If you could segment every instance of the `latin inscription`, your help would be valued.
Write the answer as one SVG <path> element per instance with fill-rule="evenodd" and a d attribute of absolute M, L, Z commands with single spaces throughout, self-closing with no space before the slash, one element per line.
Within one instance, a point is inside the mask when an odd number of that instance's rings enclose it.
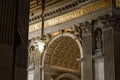
<path fill-rule="evenodd" d="M 94 11 L 107 7 L 112 6 L 112 0 L 100 0 L 102 1 L 98 1 L 94 3 L 90 4 L 87 5 L 79 9 L 65 14 L 52 19 L 48 20 L 45 21 L 45 25 L 44 26 L 45 28 L 55 25 L 60 24 L 60 23 L 68 21 L 81 16 Z M 31 32 L 35 31 L 39 29 L 41 29 L 41 22 L 37 23 L 32 25 L 30 25 L 29 32 Z"/>

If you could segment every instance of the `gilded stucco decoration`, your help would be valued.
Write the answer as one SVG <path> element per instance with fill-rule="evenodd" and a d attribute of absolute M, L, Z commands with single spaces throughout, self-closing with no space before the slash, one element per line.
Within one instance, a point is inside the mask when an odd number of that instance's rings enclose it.
<path fill-rule="evenodd" d="M 27 51 L 29 52 L 28 57 L 28 65 L 33 65 L 34 63 L 34 58 L 35 50 L 34 46 L 30 46 L 29 50 Z"/>
<path fill-rule="evenodd" d="M 34 37 L 36 38 L 32 38 L 29 43 L 28 52 L 28 66 L 35 65 L 36 64 L 40 64 L 40 57 L 42 53 L 42 52 L 44 49 L 44 43 L 42 47 L 42 45 L 40 45 L 40 38 L 38 37 Z M 39 49 L 40 47 L 41 49 L 42 50 Z"/>
<path fill-rule="evenodd" d="M 68 36 L 62 36 L 58 38 L 51 43 L 48 47 L 48 50 L 47 48 L 44 64 L 45 62 L 45 66 L 50 66 L 55 68 L 69 70 L 76 71 L 80 71 L 79 68 L 80 70 L 79 62 L 77 62 L 77 58 L 80 58 L 80 50 L 78 46 L 78 45 L 74 39 Z"/>
<path fill-rule="evenodd" d="M 45 23 L 44 27 L 46 28 L 59 24 L 64 22 L 69 21 L 76 18 L 84 15 L 95 11 L 98 10 L 112 6 L 112 0 L 101 0 L 99 1 L 95 1 L 95 2 L 85 6 L 79 9 L 73 11 L 65 14 L 63 15 L 61 15 L 51 19 L 45 21 Z M 29 32 L 31 32 L 41 29 L 41 24 L 43 23 L 39 22 L 38 23 L 30 25 L 29 30 Z"/>

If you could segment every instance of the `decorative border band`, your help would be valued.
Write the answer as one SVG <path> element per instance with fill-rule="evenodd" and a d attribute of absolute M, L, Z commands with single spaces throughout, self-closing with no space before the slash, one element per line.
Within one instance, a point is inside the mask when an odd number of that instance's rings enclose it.
<path fill-rule="evenodd" d="M 112 0 L 100 0 L 102 1 L 98 1 L 87 5 L 79 9 L 65 14 L 54 18 L 52 19 L 46 20 L 44 26 L 46 28 L 47 28 L 54 25 L 59 24 L 63 22 L 65 22 L 76 18 L 91 12 L 104 8 L 111 6 L 112 6 Z M 31 32 L 41 29 L 41 22 L 34 24 L 29 26 L 29 32 Z"/>

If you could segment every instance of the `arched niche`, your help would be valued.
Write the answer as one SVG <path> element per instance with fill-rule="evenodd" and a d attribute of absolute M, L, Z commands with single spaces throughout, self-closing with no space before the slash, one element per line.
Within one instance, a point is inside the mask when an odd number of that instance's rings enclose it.
<path fill-rule="evenodd" d="M 102 30 L 100 27 L 96 27 L 93 32 L 93 55 L 99 55 L 103 55 L 102 51 L 103 45 L 102 46 L 103 42 L 103 38 L 102 33 L 103 35 Z M 98 54 L 98 53 L 99 53 L 100 54 Z"/>
<path fill-rule="evenodd" d="M 93 34 L 94 32 L 93 37 L 93 45 L 94 43 L 93 48 L 94 52 L 93 53 L 93 76 L 94 74 L 93 79 L 96 80 L 104 80 L 104 61 L 103 48 L 103 37 L 102 33 L 103 35 L 102 28 L 98 27 L 97 27 L 95 28 Z"/>

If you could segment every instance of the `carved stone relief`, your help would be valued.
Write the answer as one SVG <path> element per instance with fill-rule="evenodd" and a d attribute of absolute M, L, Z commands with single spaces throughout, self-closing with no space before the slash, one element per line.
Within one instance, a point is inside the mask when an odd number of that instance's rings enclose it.
<path fill-rule="evenodd" d="M 75 25 L 73 31 L 74 31 L 74 35 L 79 39 L 80 43 L 82 39 L 82 31 L 80 26 L 79 25 Z"/>
<path fill-rule="evenodd" d="M 119 28 L 120 24 L 119 21 L 120 23 L 120 16 L 114 14 L 112 15 L 107 15 L 101 16 L 100 15 L 99 20 L 104 26 L 103 28 L 113 27 L 115 30 L 120 30 L 120 26 Z"/>
<path fill-rule="evenodd" d="M 32 65 L 31 64 L 33 65 L 37 63 L 38 61 L 36 63 L 37 56 L 36 56 L 38 53 L 41 54 L 41 50 L 39 50 L 40 45 L 39 47 L 40 44 L 38 43 L 40 40 L 40 38 L 38 37 L 34 37 L 36 38 L 32 38 L 29 44 L 28 51 L 28 65 Z M 43 46 L 45 45 L 42 46 L 41 44 L 41 48 L 45 47 Z M 47 40 L 47 39 L 46 38 L 46 40 Z"/>
<path fill-rule="evenodd" d="M 91 32 L 93 25 L 93 21 L 91 19 L 90 21 L 86 21 L 82 23 L 79 23 L 79 25 L 81 28 L 82 34 L 86 34 L 91 33 Z"/>

